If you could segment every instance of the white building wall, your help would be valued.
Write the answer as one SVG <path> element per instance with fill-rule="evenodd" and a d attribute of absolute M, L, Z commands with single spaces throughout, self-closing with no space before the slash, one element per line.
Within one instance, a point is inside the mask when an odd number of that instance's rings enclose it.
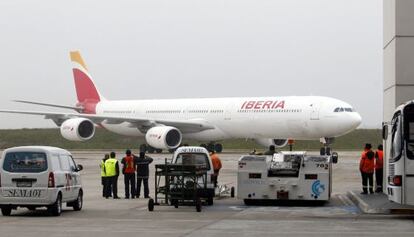
<path fill-rule="evenodd" d="M 397 106 L 409 100 L 414 100 L 414 0 L 383 0 L 383 18 L 384 22 L 383 26 L 384 32 L 383 40 L 384 74 L 383 82 L 384 88 L 383 96 L 384 104 L 383 121 L 390 121 L 394 111 Z M 386 187 L 388 172 L 388 160 L 386 158 L 384 162 L 385 167 L 383 187 Z M 389 149 L 384 143 L 385 155 Z"/>
<path fill-rule="evenodd" d="M 414 13 L 414 0 L 383 0 L 384 18 L 384 35 L 383 39 L 384 49 L 384 98 L 384 113 L 383 117 L 384 121 L 390 121 L 393 112 L 396 107 L 405 101 L 414 99 Z"/>

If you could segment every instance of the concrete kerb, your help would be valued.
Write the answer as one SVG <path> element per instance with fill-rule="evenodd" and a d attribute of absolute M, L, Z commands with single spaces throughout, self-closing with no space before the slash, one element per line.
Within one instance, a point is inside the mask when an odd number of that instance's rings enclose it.
<path fill-rule="evenodd" d="M 384 202 L 382 201 L 378 202 L 377 197 L 375 203 L 373 202 L 368 202 L 369 199 L 370 201 L 370 196 L 374 198 L 374 195 L 382 195 L 380 194 L 368 194 L 363 196 L 367 196 L 368 197 L 364 197 L 357 191 L 349 191 L 348 190 L 347 195 L 351 200 L 354 204 L 358 206 L 362 212 L 369 214 L 389 214 L 391 210 L 384 208 L 383 204 L 382 206 L 377 204 Z"/>
<path fill-rule="evenodd" d="M 362 212 L 369 214 L 405 214 L 410 215 L 414 214 L 414 206 L 403 205 L 389 201 L 387 195 L 383 193 L 367 194 L 364 195 L 359 193 L 358 191 L 347 191 L 347 195 L 351 200 L 354 204 L 358 206 Z"/>

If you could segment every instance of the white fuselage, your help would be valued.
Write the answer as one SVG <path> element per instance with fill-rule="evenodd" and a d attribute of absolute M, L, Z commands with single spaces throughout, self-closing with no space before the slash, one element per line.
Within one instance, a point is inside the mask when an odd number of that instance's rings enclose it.
<path fill-rule="evenodd" d="M 265 138 L 284 139 L 289 138 L 293 139 L 310 140 L 326 137 L 336 137 L 347 133 L 359 126 L 361 119 L 360 115 L 352 109 L 350 105 L 342 101 L 327 97 L 305 96 L 293 96 L 289 97 L 261 97 L 239 98 L 202 98 L 182 99 L 102 101 L 96 105 L 96 115 L 111 116 L 162 119 L 180 120 L 187 121 L 191 120 L 203 122 L 215 128 L 195 133 L 183 133 L 184 138 L 202 141 L 210 141 L 233 138 Z M 111 131 L 119 134 L 131 136 L 145 136 L 138 129 L 127 122 L 119 124 L 108 124 L 103 121 L 102 126 Z M 338 108 L 344 108 L 341 112 L 334 112 Z"/>

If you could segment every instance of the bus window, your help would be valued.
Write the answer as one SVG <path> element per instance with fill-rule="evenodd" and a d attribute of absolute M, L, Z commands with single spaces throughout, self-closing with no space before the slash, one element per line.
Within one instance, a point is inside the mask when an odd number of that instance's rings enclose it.
<path fill-rule="evenodd" d="M 399 160 L 401 156 L 402 147 L 401 120 L 401 114 L 400 112 L 395 114 L 393 119 L 392 122 L 392 127 L 391 136 L 392 134 L 391 141 L 391 151 L 390 162 L 395 162 Z"/>
<path fill-rule="evenodd" d="M 406 154 L 408 159 L 414 159 L 414 107 L 411 105 L 407 105 L 404 109 L 404 128 L 406 144 Z"/>

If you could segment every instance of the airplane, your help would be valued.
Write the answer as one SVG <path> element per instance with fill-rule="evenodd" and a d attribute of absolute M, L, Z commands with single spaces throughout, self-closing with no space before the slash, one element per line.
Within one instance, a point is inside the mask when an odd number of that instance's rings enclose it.
<path fill-rule="evenodd" d="M 73 141 L 87 141 L 94 136 L 96 127 L 100 126 L 114 133 L 129 136 L 144 136 L 150 150 L 159 152 L 163 149 L 175 149 L 186 139 L 209 142 L 209 146 L 219 152 L 223 149 L 222 145 L 213 141 L 235 138 L 253 139 L 258 143 L 264 146 L 274 145 L 279 148 L 287 145 L 288 139 L 303 140 L 321 140 L 327 147 L 337 137 L 350 132 L 357 128 L 361 122 L 361 116 L 347 103 L 337 99 L 319 96 L 250 97 L 218 98 L 155 99 L 149 100 L 107 100 L 97 88 L 79 51 L 71 51 L 70 56 L 73 66 L 73 72 L 75 87 L 77 95 L 77 102 L 75 106 L 70 106 L 21 100 L 16 100 L 16 102 L 76 110 L 74 113 L 10 110 L 0 110 L 3 113 L 13 113 L 35 115 L 42 115 L 47 119 L 51 119 L 60 129 L 61 135 L 66 139 Z"/>

